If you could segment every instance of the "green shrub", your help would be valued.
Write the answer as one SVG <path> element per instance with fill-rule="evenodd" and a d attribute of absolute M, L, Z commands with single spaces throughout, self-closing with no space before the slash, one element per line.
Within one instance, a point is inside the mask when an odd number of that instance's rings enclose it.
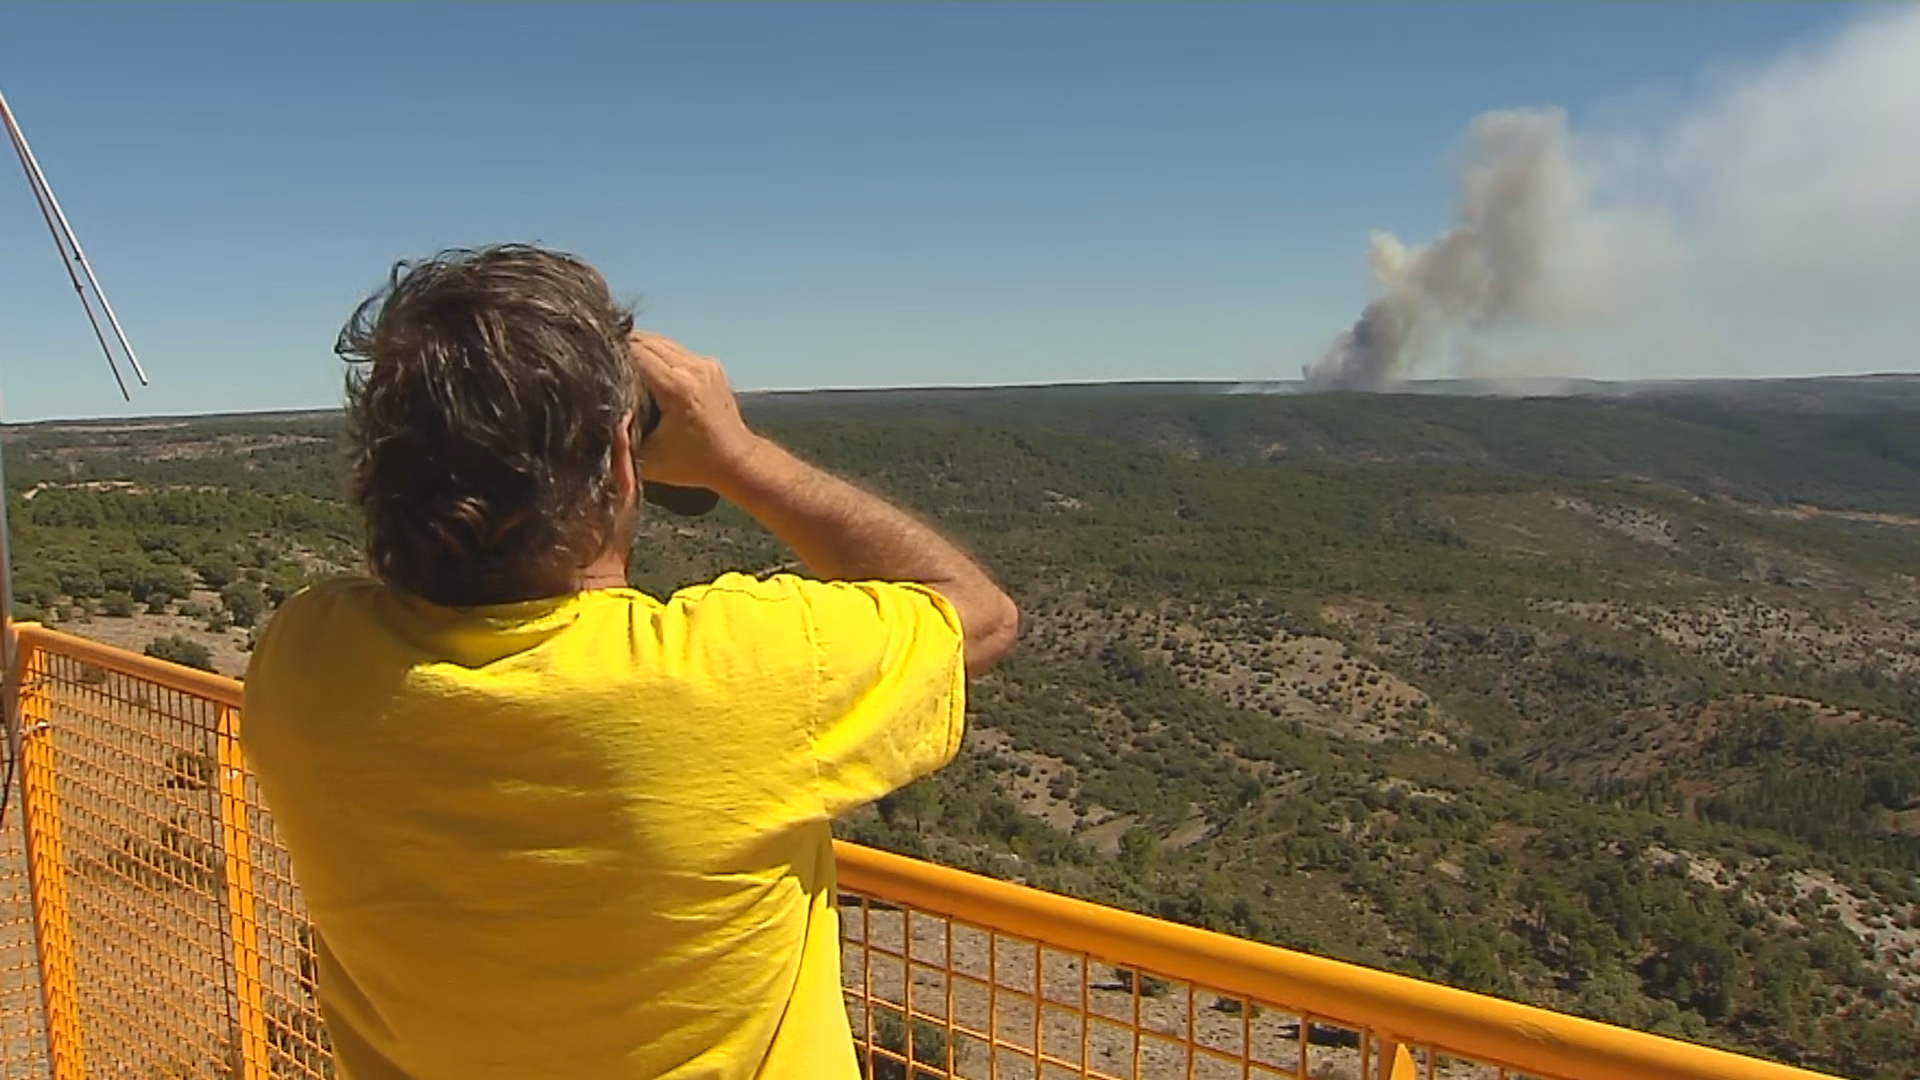
<path fill-rule="evenodd" d="M 933 1080 L 947 1075 L 960 1064 L 960 1047 L 950 1047 L 946 1031 L 929 1020 L 918 1018 L 914 1019 L 912 1055 L 916 1066 L 910 1079 L 904 1061 L 873 1052 L 876 1048 L 887 1051 L 903 1059 L 907 1052 L 906 1027 L 902 1013 L 898 1010 L 876 1005 L 872 1010 L 872 1043 L 861 1048 L 863 1075 L 869 1080 Z"/>
<path fill-rule="evenodd" d="M 1247 1008 L 1247 1004 L 1238 998 L 1228 997 L 1217 997 L 1211 1006 L 1213 1010 L 1228 1016 L 1239 1017 Z M 1256 1003 L 1251 1006 L 1250 1018 L 1257 1019 L 1263 1014 L 1263 1008 Z"/>
<path fill-rule="evenodd" d="M 1156 999 L 1164 996 L 1171 990 L 1171 984 L 1165 980 L 1149 974 L 1139 976 L 1139 987 L 1138 992 L 1142 997 Z M 1134 992 L 1136 973 L 1130 969 L 1116 967 L 1115 972 L 1116 982 L 1123 991 Z"/>
<path fill-rule="evenodd" d="M 181 636 L 174 635 L 154 639 L 144 649 L 145 655 L 169 662 L 210 672 L 214 670 L 210 650 L 203 644 Z"/>
<path fill-rule="evenodd" d="M 230 556 L 222 552 L 211 552 L 201 557 L 195 564 L 195 569 L 207 588 L 217 590 L 223 588 L 237 579 L 239 575 L 239 568 Z"/>
<path fill-rule="evenodd" d="M 220 593 L 222 605 L 234 624 L 244 627 L 252 626 L 267 607 L 267 598 L 260 585 L 250 581 L 236 581 L 223 588 Z"/>

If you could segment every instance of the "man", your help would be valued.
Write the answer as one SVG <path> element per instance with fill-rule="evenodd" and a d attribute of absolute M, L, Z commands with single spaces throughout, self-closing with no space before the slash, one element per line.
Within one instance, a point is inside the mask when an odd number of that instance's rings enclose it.
<path fill-rule="evenodd" d="M 401 265 L 342 331 L 342 354 L 365 365 L 348 380 L 349 440 L 372 577 L 328 580 L 288 600 L 260 638 L 245 681 L 244 747 L 294 864 L 316 932 L 318 996 L 346 1080 L 487 1080 L 491 1078 L 853 1078 L 857 1068 L 841 995 L 830 820 L 943 766 L 961 739 L 965 679 L 988 670 L 1014 643 L 1015 607 L 970 558 L 915 518 L 798 459 L 746 426 L 719 364 L 632 328 L 597 272 L 569 256 L 508 245 Z M 657 600 L 625 585 L 639 507 L 660 484 L 717 492 L 789 544 L 817 579 L 733 575 Z"/>

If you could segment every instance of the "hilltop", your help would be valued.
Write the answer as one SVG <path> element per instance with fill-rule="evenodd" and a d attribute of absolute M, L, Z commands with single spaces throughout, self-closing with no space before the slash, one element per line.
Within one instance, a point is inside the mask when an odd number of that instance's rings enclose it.
<path fill-rule="evenodd" d="M 1393 395 L 1254 393 L 1216 383 L 752 394 L 749 415 L 798 450 L 904 500 L 958 532 L 1004 575 L 1029 615 L 1021 653 L 974 692 L 966 748 L 953 768 L 842 823 L 859 840 L 1227 931 L 1862 1077 L 1901 1077 L 1920 1056 L 1920 498 L 1920 378 L 1590 387 L 1575 395 L 1477 397 L 1461 385 Z M 208 664 L 237 674 L 253 624 L 310 576 L 353 565 L 358 532 L 342 504 L 337 415 L 308 414 L 11 427 L 5 453 L 22 612 L 136 648 L 173 636 L 209 648 Z M 789 556 L 751 523 L 725 508 L 704 522 L 650 519 L 631 568 L 636 583 L 660 593 L 727 568 L 787 570 Z"/>

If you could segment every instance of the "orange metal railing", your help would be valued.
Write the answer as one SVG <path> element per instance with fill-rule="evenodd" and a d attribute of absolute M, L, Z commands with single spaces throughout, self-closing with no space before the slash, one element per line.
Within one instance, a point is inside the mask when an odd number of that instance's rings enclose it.
<path fill-rule="evenodd" d="M 0 825 L 0 1077 L 234 1077 L 256 1080 L 331 1077 L 330 1054 L 314 1000 L 313 961 L 298 887 L 239 751 L 239 684 L 36 626 L 20 626 L 15 678 L 23 728 L 19 775 Z M 1306 1078 L 1529 1077 L 1593 1080 L 1809 1079 L 1816 1074 L 1180 926 L 859 847 L 839 845 L 845 998 L 870 1078 Z"/>
<path fill-rule="evenodd" d="M 861 1013 L 916 1017 L 917 1061 L 937 1067 L 918 1076 L 1206 1077 L 1559 1078 L 1586 1080 L 1697 1080 L 1710 1077 L 1749 1080 L 1809 1080 L 1819 1074 L 1172 923 L 843 843 L 837 852 L 843 897 L 843 959 L 858 1034 L 867 1032 Z M 896 1037 L 893 1052 L 873 1049 L 903 1076 L 907 1053 Z M 947 1047 L 960 1051 L 949 1075 Z"/>

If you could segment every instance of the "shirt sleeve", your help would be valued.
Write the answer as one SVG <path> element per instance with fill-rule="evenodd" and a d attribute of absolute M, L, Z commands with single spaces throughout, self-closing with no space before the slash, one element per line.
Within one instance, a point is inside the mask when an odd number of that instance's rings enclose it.
<path fill-rule="evenodd" d="M 957 754 L 964 732 L 965 688 L 964 639 L 958 613 L 944 597 L 922 585 L 889 583 L 825 583 L 802 581 L 796 586 L 804 600 L 817 666 L 818 706 L 810 735 L 824 812 L 831 818 L 877 799 L 943 767 Z"/>
<path fill-rule="evenodd" d="M 668 610 L 678 609 L 690 650 L 703 656 L 687 666 L 708 673 L 720 695 L 770 729 L 751 742 L 778 758 L 753 771 L 784 790 L 766 792 L 805 820 L 828 820 L 875 800 L 943 767 L 957 754 L 964 730 L 965 690 L 964 642 L 959 615 L 946 599 L 923 585 L 877 582 L 821 582 L 787 574 L 758 579 L 732 574 L 678 594 Z"/>

